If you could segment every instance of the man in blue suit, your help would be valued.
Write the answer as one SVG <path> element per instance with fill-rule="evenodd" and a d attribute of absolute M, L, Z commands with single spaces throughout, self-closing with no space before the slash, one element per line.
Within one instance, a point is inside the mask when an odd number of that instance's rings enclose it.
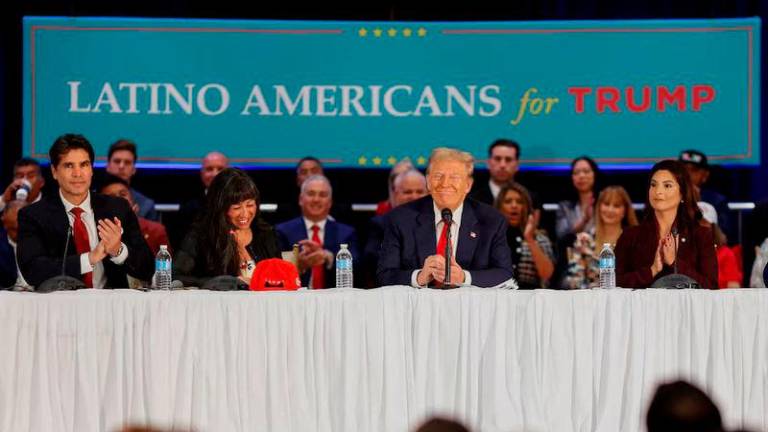
<path fill-rule="evenodd" d="M 342 244 L 346 244 L 353 257 L 353 267 L 357 267 L 359 252 L 355 230 L 350 226 L 335 221 L 328 217 L 332 203 L 332 188 L 327 178 L 321 175 L 312 175 L 302 183 L 299 200 L 302 216 L 277 225 L 276 229 L 282 251 L 291 250 L 294 244 L 299 244 L 298 267 L 301 276 L 302 286 L 308 286 L 315 289 L 335 287 L 335 257 Z"/>
<path fill-rule="evenodd" d="M 466 198 L 472 186 L 473 158 L 469 153 L 447 148 L 439 148 L 432 151 L 427 172 L 427 184 L 430 195 L 399 207 L 390 212 L 380 253 L 377 275 L 380 285 L 410 285 L 415 287 L 469 285 L 489 287 L 503 283 L 512 277 L 511 254 L 506 238 L 507 222 L 499 212 L 486 204 Z M 447 230 L 451 232 L 451 281 L 445 281 L 445 257 L 441 255 L 447 242 Z M 453 222 L 449 224 L 444 223 L 440 215 L 444 209 L 449 209 L 453 216 Z"/>

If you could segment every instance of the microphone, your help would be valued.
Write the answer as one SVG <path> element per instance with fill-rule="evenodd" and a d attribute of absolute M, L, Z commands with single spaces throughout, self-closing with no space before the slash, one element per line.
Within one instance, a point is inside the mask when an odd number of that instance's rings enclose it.
<path fill-rule="evenodd" d="M 228 275 L 221 275 L 210 279 L 204 283 L 201 289 L 215 291 L 249 290 L 248 284 L 236 277 Z"/>
<path fill-rule="evenodd" d="M 453 285 L 450 284 L 451 272 L 452 245 L 451 236 L 452 210 L 445 208 L 441 212 L 441 216 L 442 220 L 447 227 L 446 232 L 446 243 L 444 252 L 445 262 L 445 267 L 444 288 L 449 288 Z"/>
<path fill-rule="evenodd" d="M 673 266 L 673 273 L 657 279 L 651 286 L 651 288 L 683 289 L 690 288 L 701 288 L 700 284 L 689 276 L 678 273 L 678 247 L 677 240 L 679 232 L 676 226 L 672 226 L 671 233 L 674 239 L 675 251 L 675 258 Z"/>
<path fill-rule="evenodd" d="M 66 260 L 68 252 L 69 239 L 72 234 L 72 227 L 68 226 L 62 260 L 62 264 L 61 275 L 50 278 L 43 282 L 40 286 L 36 287 L 35 291 L 45 293 L 64 290 L 73 290 L 85 288 L 85 286 L 82 280 L 66 275 Z"/>

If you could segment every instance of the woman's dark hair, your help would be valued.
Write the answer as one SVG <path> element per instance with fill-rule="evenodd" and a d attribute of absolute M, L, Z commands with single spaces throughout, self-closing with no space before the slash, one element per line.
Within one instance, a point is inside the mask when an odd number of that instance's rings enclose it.
<path fill-rule="evenodd" d="M 257 212 L 253 222 L 258 223 L 258 207 L 260 203 L 260 194 L 254 182 L 246 172 L 236 168 L 228 168 L 221 171 L 214 179 L 207 192 L 207 206 L 199 222 L 199 247 L 204 258 L 205 269 L 209 274 L 238 276 L 240 269 L 240 259 L 236 243 L 232 235 L 233 226 L 226 215 L 230 206 L 251 199 L 256 200 Z"/>
<path fill-rule="evenodd" d="M 650 204 L 649 195 L 648 191 L 650 188 L 652 177 L 659 171 L 664 170 L 670 172 L 677 182 L 680 189 L 681 201 L 678 205 L 676 223 L 679 229 L 693 230 L 701 218 L 701 214 L 696 201 L 694 191 L 687 171 L 682 163 L 678 161 L 669 159 L 658 162 L 651 169 L 648 179 L 648 186 L 646 190 L 645 205 L 645 213 L 644 218 L 648 219 L 655 216 L 654 210 Z"/>
<path fill-rule="evenodd" d="M 502 186 L 498 195 L 494 203 L 494 207 L 498 210 L 500 210 L 508 192 L 513 191 L 517 192 L 523 200 L 524 208 L 521 213 L 520 226 L 519 228 L 523 229 L 527 223 L 529 215 L 532 213 L 532 199 L 528 190 L 524 186 L 519 183 L 513 182 L 509 182 Z"/>
<path fill-rule="evenodd" d="M 593 172 L 594 176 L 594 181 L 592 189 L 594 195 L 596 196 L 598 191 L 601 189 L 598 186 L 600 182 L 601 178 L 601 174 L 598 166 L 596 162 L 591 158 L 585 155 L 582 155 L 572 160 L 570 167 L 570 172 L 572 176 L 577 163 L 581 161 L 587 162 Z M 579 198 L 578 193 L 573 187 L 572 190 L 572 197 L 575 202 L 578 202 Z"/>

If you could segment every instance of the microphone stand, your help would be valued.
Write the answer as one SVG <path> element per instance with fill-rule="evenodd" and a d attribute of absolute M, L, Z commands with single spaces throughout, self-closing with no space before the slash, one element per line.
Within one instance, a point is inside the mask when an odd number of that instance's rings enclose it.
<path fill-rule="evenodd" d="M 452 242 L 451 235 L 451 221 L 446 221 L 444 222 L 447 226 L 446 233 L 446 243 L 444 251 L 445 261 L 445 269 L 444 288 L 449 288 L 453 285 L 450 283 L 451 273 Z"/>

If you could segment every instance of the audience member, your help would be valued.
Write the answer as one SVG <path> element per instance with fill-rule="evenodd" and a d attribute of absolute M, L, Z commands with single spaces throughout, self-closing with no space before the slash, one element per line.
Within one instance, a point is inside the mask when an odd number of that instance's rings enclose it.
<path fill-rule="evenodd" d="M 161 245 L 167 245 L 170 251 L 172 251 L 164 225 L 158 222 L 152 221 L 137 215 L 141 232 L 153 255 L 156 255 L 159 250 Z M 108 174 L 101 180 L 100 193 L 111 196 L 122 198 L 127 200 L 132 210 L 138 214 L 139 206 L 134 202 L 130 188 L 125 181 L 119 177 Z"/>
<path fill-rule="evenodd" d="M 87 287 L 104 288 L 128 287 L 127 274 L 138 280 L 149 280 L 154 272 L 153 257 L 141 234 L 136 216 L 125 200 L 91 193 L 94 153 L 91 145 L 83 135 L 65 134 L 56 139 L 49 151 L 52 175 L 59 185 L 58 192 L 24 208 L 19 212 L 18 261 L 22 274 L 28 283 L 36 287 L 45 280 L 61 274 L 63 266 L 66 275 L 82 279 Z M 69 244 L 68 253 L 62 264 L 65 244 Z M 72 241 L 67 240 L 71 233 Z"/>
<path fill-rule="evenodd" d="M 389 213 L 379 259 L 377 276 L 380 285 L 410 285 L 414 287 L 462 285 L 473 285 L 481 287 L 491 287 L 507 281 L 511 278 L 509 248 L 506 241 L 506 223 L 503 217 L 491 207 L 467 197 L 472 185 L 474 160 L 471 154 L 449 148 L 436 148 L 431 154 L 427 171 L 427 184 L 430 195 L 398 207 Z M 451 236 L 450 281 L 445 281 L 445 251 L 449 228 Z M 445 223 L 440 215 L 446 209 L 452 212 L 452 224 Z"/>
<path fill-rule="evenodd" d="M 472 198 L 489 205 L 493 205 L 503 185 L 514 180 L 519 168 L 520 147 L 518 143 L 513 140 L 507 139 L 497 139 L 489 146 L 488 152 L 487 166 L 490 178 L 487 183 L 478 182 L 474 187 L 471 194 Z"/>
<path fill-rule="evenodd" d="M 571 164 L 571 177 L 574 194 L 574 198 L 559 202 L 556 217 L 556 235 L 558 240 L 568 236 L 567 243 L 571 245 L 574 235 L 594 228 L 593 212 L 596 187 L 599 171 L 597 164 L 590 157 L 582 156 L 573 160 Z"/>
<path fill-rule="evenodd" d="M 412 162 L 408 159 L 404 159 L 396 164 L 391 170 L 388 179 L 388 199 L 377 203 L 376 216 L 380 216 L 388 212 L 396 206 L 394 202 L 394 180 L 401 173 L 414 169 Z"/>
<path fill-rule="evenodd" d="M 630 226 L 636 226 L 638 222 L 630 197 L 624 188 L 620 186 L 608 186 L 599 194 L 595 210 L 596 214 L 594 227 L 576 235 L 572 247 L 568 248 L 567 258 L 568 262 L 567 274 L 563 281 L 563 288 L 568 289 L 593 288 L 599 286 L 599 255 L 605 243 L 610 244 L 614 248 L 624 228 Z"/>
<path fill-rule="evenodd" d="M 0 198 L 0 212 L 6 207 L 6 204 L 16 199 L 17 192 L 26 181 L 30 189 L 25 200 L 28 203 L 38 202 L 42 197 L 42 189 L 45 183 L 42 173 L 40 165 L 36 160 L 29 158 L 22 158 L 15 162 L 13 169 L 14 175 L 14 179 L 8 186 Z"/>
<path fill-rule="evenodd" d="M 709 179 L 711 171 L 706 155 L 698 150 L 685 150 L 680 153 L 678 160 L 683 163 L 688 173 L 698 201 L 703 201 L 712 205 L 717 211 L 719 226 L 726 235 L 732 235 L 729 217 L 728 201 L 725 196 L 713 190 L 703 187 Z"/>
<path fill-rule="evenodd" d="M 171 232 L 173 244 L 179 246 L 183 238 L 188 232 L 191 225 L 200 215 L 205 207 L 207 192 L 213 180 L 219 172 L 229 167 L 228 158 L 224 154 L 214 151 L 207 154 L 201 161 L 201 167 L 199 172 L 202 188 L 197 197 L 181 204 L 176 222 Z"/>
<path fill-rule="evenodd" d="M 373 217 L 369 226 L 368 235 L 364 252 L 363 262 L 366 282 L 366 286 L 371 287 L 375 286 L 375 276 L 378 263 L 378 258 L 382 242 L 387 218 L 387 214 Z M 411 169 L 397 175 L 393 182 L 393 188 L 391 200 L 393 208 L 423 197 L 427 194 L 426 179 L 418 170 Z"/>
<path fill-rule="evenodd" d="M 346 244 L 353 257 L 353 268 L 360 268 L 356 265 L 360 259 L 356 232 L 352 227 L 335 221 L 329 218 L 332 201 L 332 189 L 327 177 L 320 175 L 309 176 L 302 184 L 299 199 L 299 206 L 301 210 L 301 216 L 277 225 L 277 229 L 280 245 L 283 251 L 291 250 L 294 244 L 299 244 L 298 267 L 301 276 L 302 286 L 308 286 L 315 289 L 335 287 L 335 257 L 342 244 Z M 358 280 L 355 286 L 360 286 Z M 359 271 L 356 276 L 361 276 Z"/>
<path fill-rule="evenodd" d="M 469 429 L 457 421 L 438 417 L 430 418 L 417 428 L 415 432 L 469 432 Z"/>
<path fill-rule="evenodd" d="M 532 201 L 527 189 L 518 183 L 512 182 L 502 187 L 496 199 L 495 206 L 507 220 L 506 239 L 511 251 L 511 266 L 514 277 L 520 289 L 546 288 L 553 273 L 555 257 L 551 242 L 543 230 L 537 229 L 536 220 L 532 213 Z"/>
<path fill-rule="evenodd" d="M 672 383 L 662 384 L 657 388 L 647 412 L 646 422 L 647 432 L 723 432 L 724 430 L 720 413 L 716 405 L 702 390 L 691 384 L 683 381 L 677 381 Z"/>
<path fill-rule="evenodd" d="M 208 189 L 206 206 L 201 216 L 193 225 L 189 233 L 184 239 L 174 261 L 174 276 L 187 286 L 202 286 L 208 279 L 223 275 L 238 277 L 248 284 L 256 264 L 263 259 L 280 257 L 276 234 L 273 228 L 261 219 L 259 215 L 260 193 L 250 177 L 244 171 L 234 168 L 227 168 L 215 176 Z"/>
<path fill-rule="evenodd" d="M 701 225 L 713 229 L 713 236 L 716 248 L 718 267 L 718 288 L 738 288 L 742 286 L 743 274 L 740 265 L 734 252 L 727 244 L 726 237 L 718 225 L 717 213 L 715 207 L 705 201 L 699 201 L 698 206 L 702 215 Z"/>
<path fill-rule="evenodd" d="M 18 222 L 18 211 L 27 205 L 27 201 L 17 200 L 13 200 L 7 204 L 1 216 L 2 220 L 3 231 L 0 234 L 0 255 L 2 275 L 2 287 L 11 287 L 26 290 L 31 288 L 24 279 L 18 267 L 17 260 Z"/>
<path fill-rule="evenodd" d="M 129 140 L 124 139 L 120 139 L 109 147 L 107 161 L 106 172 L 121 178 L 130 185 L 133 177 L 136 173 L 137 151 L 137 147 L 135 143 Z M 159 220 L 159 215 L 155 209 L 155 202 L 132 187 L 131 190 L 135 202 L 139 205 L 139 216 L 155 221 Z"/>
<path fill-rule="evenodd" d="M 704 288 L 717 288 L 718 270 L 712 229 L 699 225 L 700 213 L 696 204 L 694 191 L 688 180 L 688 176 L 682 164 L 673 160 L 665 160 L 654 165 L 650 172 L 644 219 L 639 226 L 626 228 L 617 242 L 616 251 L 616 278 L 617 286 L 628 288 L 647 288 L 658 278 L 674 273 L 675 261 L 677 261 L 677 272 L 690 277 Z"/>

